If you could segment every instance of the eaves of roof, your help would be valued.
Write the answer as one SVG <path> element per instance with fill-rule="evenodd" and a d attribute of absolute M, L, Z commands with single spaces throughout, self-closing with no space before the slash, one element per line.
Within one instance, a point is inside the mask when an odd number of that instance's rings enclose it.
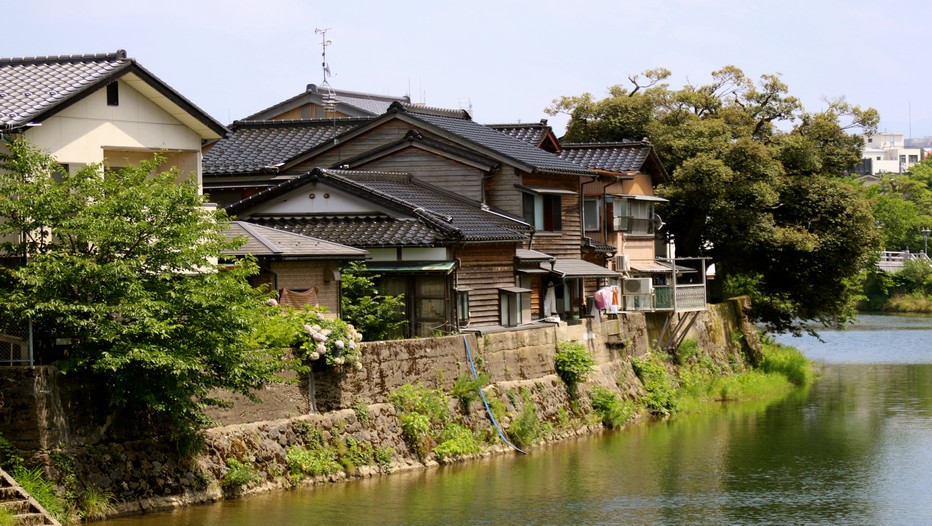
<path fill-rule="evenodd" d="M 290 161 L 282 167 L 283 171 L 321 154 L 355 137 L 363 134 L 391 120 L 398 119 L 417 127 L 425 127 L 436 134 L 464 146 L 467 150 L 475 150 L 480 154 L 512 166 L 529 173 L 546 173 L 558 175 L 587 176 L 595 176 L 594 172 L 522 141 L 472 121 L 466 110 L 451 110 L 410 105 L 395 102 L 385 114 L 368 123 L 350 131 L 326 145 L 321 145 Z"/>
<path fill-rule="evenodd" d="M 333 168 L 349 168 L 373 161 L 410 146 L 417 147 L 456 159 L 466 164 L 485 170 L 489 170 L 499 165 L 497 161 L 463 148 L 455 147 L 447 143 L 427 138 L 415 130 L 410 130 L 403 138 L 350 158 L 342 160 L 334 164 Z"/>

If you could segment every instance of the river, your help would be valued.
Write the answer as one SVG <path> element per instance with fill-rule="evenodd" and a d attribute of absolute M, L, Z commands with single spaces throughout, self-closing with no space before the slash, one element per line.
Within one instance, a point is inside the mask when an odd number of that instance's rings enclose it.
<path fill-rule="evenodd" d="M 738 404 L 711 415 L 680 416 L 668 422 L 635 425 L 624 430 L 535 449 L 530 454 L 498 457 L 478 462 L 373 479 L 266 494 L 175 511 L 108 521 L 100 524 L 131 526 L 378 524 L 932 524 L 932 317 L 862 315 L 858 325 L 845 331 L 821 331 L 822 342 L 810 337 L 779 337 L 824 365 L 822 377 L 811 387 L 770 405 Z"/>

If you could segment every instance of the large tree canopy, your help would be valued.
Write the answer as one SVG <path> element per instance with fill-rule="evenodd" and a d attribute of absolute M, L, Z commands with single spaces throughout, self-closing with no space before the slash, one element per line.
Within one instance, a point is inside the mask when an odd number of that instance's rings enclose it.
<path fill-rule="evenodd" d="M 51 157 L 25 142 L 14 141 L 0 160 L 0 250 L 7 263 L 0 272 L 0 314 L 6 321 L 31 322 L 39 342 L 71 341 L 69 348 L 46 346 L 43 352 L 67 374 L 86 375 L 107 386 L 114 410 L 128 408 L 159 413 L 178 425 L 176 431 L 196 431 L 203 420 L 202 405 L 217 402 L 210 395 L 218 388 L 249 395 L 272 378 L 280 364 L 250 345 L 250 329 L 264 312 L 263 297 L 249 286 L 246 277 L 255 267 L 249 261 L 223 269 L 215 263 L 227 243 L 223 234 L 223 213 L 206 210 L 193 178 L 180 182 L 177 170 L 159 171 L 160 158 L 114 172 L 92 164 L 73 174 L 66 173 Z"/>
<path fill-rule="evenodd" d="M 880 120 L 876 111 L 851 105 L 843 99 L 827 101 L 824 110 L 809 114 L 777 75 L 763 75 L 757 84 L 733 65 L 712 73 L 711 83 L 674 89 L 664 82 L 671 73 L 661 68 L 628 78 L 632 87 L 612 86 L 608 97 L 597 101 L 589 94 L 557 99 L 547 111 L 571 116 L 565 139 L 572 141 L 609 141 L 649 138 L 671 176 L 671 181 L 657 191 L 671 201 L 661 209 L 680 256 L 708 256 L 715 262 L 718 278 L 723 280 L 729 292 L 749 294 L 755 300 L 752 315 L 772 330 L 799 332 L 806 322 L 836 323 L 849 319 L 853 279 L 880 246 L 869 204 L 855 188 L 840 179 L 859 164 L 863 139 L 850 131 L 873 132 Z"/>

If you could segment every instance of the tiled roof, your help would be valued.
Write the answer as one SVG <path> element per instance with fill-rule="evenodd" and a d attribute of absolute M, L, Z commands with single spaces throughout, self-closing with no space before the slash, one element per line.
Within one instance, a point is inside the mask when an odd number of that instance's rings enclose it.
<path fill-rule="evenodd" d="M 13 128 L 44 120 L 51 114 L 79 100 L 88 94 L 129 73 L 133 73 L 176 107 L 180 107 L 205 128 L 220 136 L 226 131 L 224 127 L 127 56 L 123 49 L 115 53 L 15 58 L 0 58 L 0 125 Z"/>
<path fill-rule="evenodd" d="M 521 123 L 515 124 L 489 124 L 487 126 L 500 132 L 531 144 L 536 147 L 539 146 L 551 131 L 550 126 L 543 122 L 539 123 L 531 123 L 525 124 Z"/>
<path fill-rule="evenodd" d="M 241 215 L 252 221 L 260 221 L 276 228 L 302 228 L 296 232 L 355 246 L 433 245 L 453 241 L 487 242 L 492 241 L 523 241 L 531 227 L 522 220 L 419 180 L 409 174 L 317 169 L 313 171 L 270 188 L 226 208 L 231 215 Z M 407 215 L 409 219 L 395 219 L 374 215 L 361 217 L 336 214 L 326 217 L 279 217 L 273 225 L 265 218 L 249 217 L 249 210 L 260 204 L 287 193 L 311 181 L 324 181 L 334 187 L 364 198 L 380 206 L 388 207 Z"/>
<path fill-rule="evenodd" d="M 652 147 L 649 143 L 638 141 L 625 141 L 623 142 L 601 143 L 565 143 L 561 145 L 560 157 L 584 167 L 621 173 L 636 172 L 641 170 L 650 155 Z"/>
<path fill-rule="evenodd" d="M 44 111 L 87 89 L 88 85 L 93 85 L 130 66 L 132 61 L 126 58 L 125 51 L 111 54 L 9 58 L 0 59 L 0 123 L 8 125 L 21 125 L 29 122 Z"/>
<path fill-rule="evenodd" d="M 245 242 L 240 247 L 222 251 L 226 255 L 236 256 L 253 255 L 259 257 L 265 256 L 284 257 L 295 257 L 321 259 L 363 259 L 368 255 L 365 250 L 360 249 L 282 230 L 240 221 L 231 221 L 227 226 L 225 233 L 228 239 L 245 238 Z"/>
<path fill-rule="evenodd" d="M 401 200 L 431 215 L 455 228 L 466 241 L 522 241 L 526 236 L 520 232 L 531 230 L 523 219 L 511 216 L 502 211 L 492 209 L 476 201 L 464 198 L 418 179 L 408 174 L 395 174 L 375 172 L 357 172 L 341 170 L 326 170 L 330 174 L 343 177 L 366 187 Z"/>
<path fill-rule="evenodd" d="M 538 171 L 577 175 L 591 175 L 591 171 L 549 152 L 540 149 L 529 143 L 473 121 L 465 111 L 457 111 L 429 108 L 409 104 L 393 103 L 389 111 L 401 112 L 413 118 L 451 133 L 467 141 L 528 166 L 534 171 Z"/>
<path fill-rule="evenodd" d="M 356 116 L 377 116 L 385 113 L 393 102 L 397 101 L 405 103 L 410 102 L 410 98 L 406 96 L 397 96 L 381 95 L 343 90 L 308 84 L 305 92 L 260 111 L 246 118 L 248 120 L 262 120 L 270 118 L 284 111 L 308 104 L 323 105 L 324 99 L 331 98 L 336 102 L 335 109 L 341 113 Z"/>
<path fill-rule="evenodd" d="M 433 246 L 438 244 L 439 232 L 414 219 L 398 219 L 380 215 L 371 216 L 283 217 L 261 217 L 251 218 L 249 222 L 297 234 L 324 239 L 341 244 L 367 248 L 409 246 Z"/>
<path fill-rule="evenodd" d="M 262 173 L 275 172 L 281 164 L 368 121 L 368 118 L 346 118 L 340 119 L 263 121 L 236 121 L 230 127 L 232 133 L 215 143 L 203 158 L 203 171 L 205 176 L 228 174 Z"/>

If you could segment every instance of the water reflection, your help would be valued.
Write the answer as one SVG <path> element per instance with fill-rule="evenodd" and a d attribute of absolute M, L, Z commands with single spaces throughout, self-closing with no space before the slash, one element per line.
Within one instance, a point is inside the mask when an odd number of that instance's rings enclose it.
<path fill-rule="evenodd" d="M 262 495 L 164 514 L 111 521 L 105 524 L 159 525 L 434 524 L 932 524 L 932 449 L 927 446 L 932 424 L 932 319 L 880 316 L 861 321 L 864 325 L 845 331 L 822 331 L 826 344 L 804 338 L 791 340 L 806 353 L 826 363 L 822 377 L 814 386 L 769 406 L 746 404 L 724 407 L 720 414 L 687 417 L 533 450 L 530 455 L 497 457 L 477 463 L 328 486 Z"/>

